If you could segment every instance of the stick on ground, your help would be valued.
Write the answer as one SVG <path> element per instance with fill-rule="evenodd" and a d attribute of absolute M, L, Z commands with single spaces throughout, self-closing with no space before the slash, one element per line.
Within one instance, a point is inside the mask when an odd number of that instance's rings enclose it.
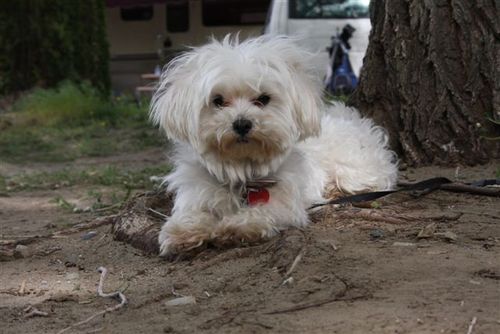
<path fill-rule="evenodd" d="M 288 270 L 285 275 L 286 277 L 290 276 L 302 258 L 304 253 L 304 249 L 302 249 L 296 257 Z"/>
<path fill-rule="evenodd" d="M 109 307 L 93 315 L 86 319 L 72 325 L 61 330 L 56 334 L 62 334 L 73 328 L 84 324 L 89 322 L 93 319 L 97 317 L 113 311 L 117 310 L 121 308 L 127 304 L 127 300 L 124 294 L 118 291 L 111 293 L 103 293 L 103 286 L 104 280 L 107 274 L 107 269 L 104 267 L 99 267 L 98 270 L 101 274 L 97 292 L 100 297 L 107 298 L 116 298 L 120 300 L 120 303 L 112 307 Z"/>
<path fill-rule="evenodd" d="M 41 311 L 31 306 L 29 306 L 24 310 L 26 313 L 23 318 L 40 317 L 46 317 L 50 315 L 46 312 Z"/>
<path fill-rule="evenodd" d="M 467 334 L 472 334 L 473 329 L 475 324 L 476 324 L 477 320 L 477 317 L 473 317 L 473 319 L 472 319 L 470 324 L 469 325 L 468 329 Z"/>

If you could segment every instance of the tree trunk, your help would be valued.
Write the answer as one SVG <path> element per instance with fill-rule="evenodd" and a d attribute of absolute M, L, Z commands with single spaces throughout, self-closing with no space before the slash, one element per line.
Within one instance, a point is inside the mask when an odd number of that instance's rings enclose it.
<path fill-rule="evenodd" d="M 370 41 L 361 75 L 359 87 L 350 99 L 351 103 L 388 130 L 392 146 L 404 161 L 411 165 L 464 163 L 469 164 L 483 163 L 490 159 L 500 157 L 500 141 L 489 137 L 499 137 L 500 126 L 492 121 L 500 119 L 500 15 L 497 0 L 372 0 L 371 14 L 372 26 Z"/>

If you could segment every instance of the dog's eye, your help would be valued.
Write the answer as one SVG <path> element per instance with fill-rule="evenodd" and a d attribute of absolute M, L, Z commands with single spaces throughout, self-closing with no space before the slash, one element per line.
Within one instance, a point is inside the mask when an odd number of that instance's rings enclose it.
<path fill-rule="evenodd" d="M 260 107 L 266 106 L 270 101 L 270 96 L 266 94 L 263 94 L 258 97 L 258 98 L 253 101 L 253 104 Z"/>
<path fill-rule="evenodd" d="M 224 106 L 225 103 L 223 97 L 220 95 L 216 95 L 212 101 L 213 103 L 216 107 L 220 107 Z"/>

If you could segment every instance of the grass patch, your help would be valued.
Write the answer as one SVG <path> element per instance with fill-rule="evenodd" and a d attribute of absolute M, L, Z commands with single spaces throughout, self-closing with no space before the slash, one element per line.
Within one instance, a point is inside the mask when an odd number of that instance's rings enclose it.
<path fill-rule="evenodd" d="M 31 93 L 16 103 L 13 107 L 13 111 L 20 113 L 18 124 L 28 126 L 56 126 L 61 125 L 66 127 L 79 126 L 91 123 L 96 121 L 107 124 L 117 124 L 119 120 L 135 113 L 135 109 L 129 104 L 106 100 L 102 98 L 98 91 L 93 88 L 89 85 L 84 83 L 79 85 L 69 82 L 64 82 L 56 88 L 52 89 L 36 89 Z"/>
<path fill-rule="evenodd" d="M 75 205 L 71 203 L 70 203 L 62 197 L 60 196 L 56 196 L 51 202 L 55 203 L 56 205 L 65 210 L 72 211 L 74 211 Z"/>
<path fill-rule="evenodd" d="M 160 147 L 165 145 L 165 140 L 158 131 L 149 123 L 147 103 L 143 103 L 141 108 L 131 99 L 126 99 L 103 100 L 99 93 L 87 85 L 79 86 L 69 83 L 65 83 L 56 89 L 42 90 L 36 90 L 19 101 L 8 112 L 0 116 L 0 160 L 17 163 L 32 161 L 37 162 L 51 162 L 70 161 L 80 157 L 95 156 L 104 156 L 113 154 L 138 151 L 150 147 Z"/>
<path fill-rule="evenodd" d="M 5 177 L 2 175 L 0 175 L 0 196 L 4 195 L 1 193 L 6 192 L 7 188 L 7 181 L 6 177 Z"/>
<path fill-rule="evenodd" d="M 8 178 L 0 177 L 0 191 L 9 192 L 13 192 L 27 190 L 39 190 L 56 189 L 78 185 L 86 185 L 116 187 L 128 190 L 135 189 L 148 189 L 153 188 L 155 184 L 150 179 L 151 176 L 164 176 L 170 172 L 172 166 L 166 165 L 148 167 L 134 171 L 122 169 L 110 166 L 99 168 L 94 168 L 77 171 L 72 169 L 65 169 L 53 172 L 47 172 L 18 175 Z"/>
<path fill-rule="evenodd" d="M 123 191 L 112 190 L 111 192 L 106 191 L 106 193 L 102 192 L 103 191 L 93 189 L 88 191 L 87 198 L 91 200 L 91 204 L 86 207 L 79 207 L 75 204 L 70 202 L 61 196 L 56 196 L 50 201 L 55 204 L 60 208 L 68 212 L 76 213 L 87 212 L 92 212 L 96 213 L 103 212 L 113 212 L 117 210 L 129 199 L 133 189 L 129 188 Z"/>
<path fill-rule="evenodd" d="M 96 123 L 92 123 L 85 126 L 66 128 L 57 128 L 47 127 L 33 128 L 13 127 L 0 132 L 0 160 L 17 163 L 30 161 L 37 162 L 55 162 L 70 161 L 82 157 L 106 156 L 118 153 L 133 152 L 152 147 L 161 147 L 167 143 L 157 130 L 144 123 L 131 121 L 122 127 L 109 126 Z"/>

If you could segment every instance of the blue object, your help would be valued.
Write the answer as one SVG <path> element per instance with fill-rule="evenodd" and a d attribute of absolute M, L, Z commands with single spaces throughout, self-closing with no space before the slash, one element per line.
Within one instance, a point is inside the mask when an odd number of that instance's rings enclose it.
<path fill-rule="evenodd" d="M 335 95 L 343 95 L 350 94 L 358 86 L 358 79 L 354 72 L 349 59 L 349 50 L 350 46 L 348 41 L 355 29 L 347 25 L 343 30 L 342 34 L 332 37 L 332 44 L 329 49 L 330 57 L 330 64 L 331 68 L 325 82 L 327 90 Z"/>

